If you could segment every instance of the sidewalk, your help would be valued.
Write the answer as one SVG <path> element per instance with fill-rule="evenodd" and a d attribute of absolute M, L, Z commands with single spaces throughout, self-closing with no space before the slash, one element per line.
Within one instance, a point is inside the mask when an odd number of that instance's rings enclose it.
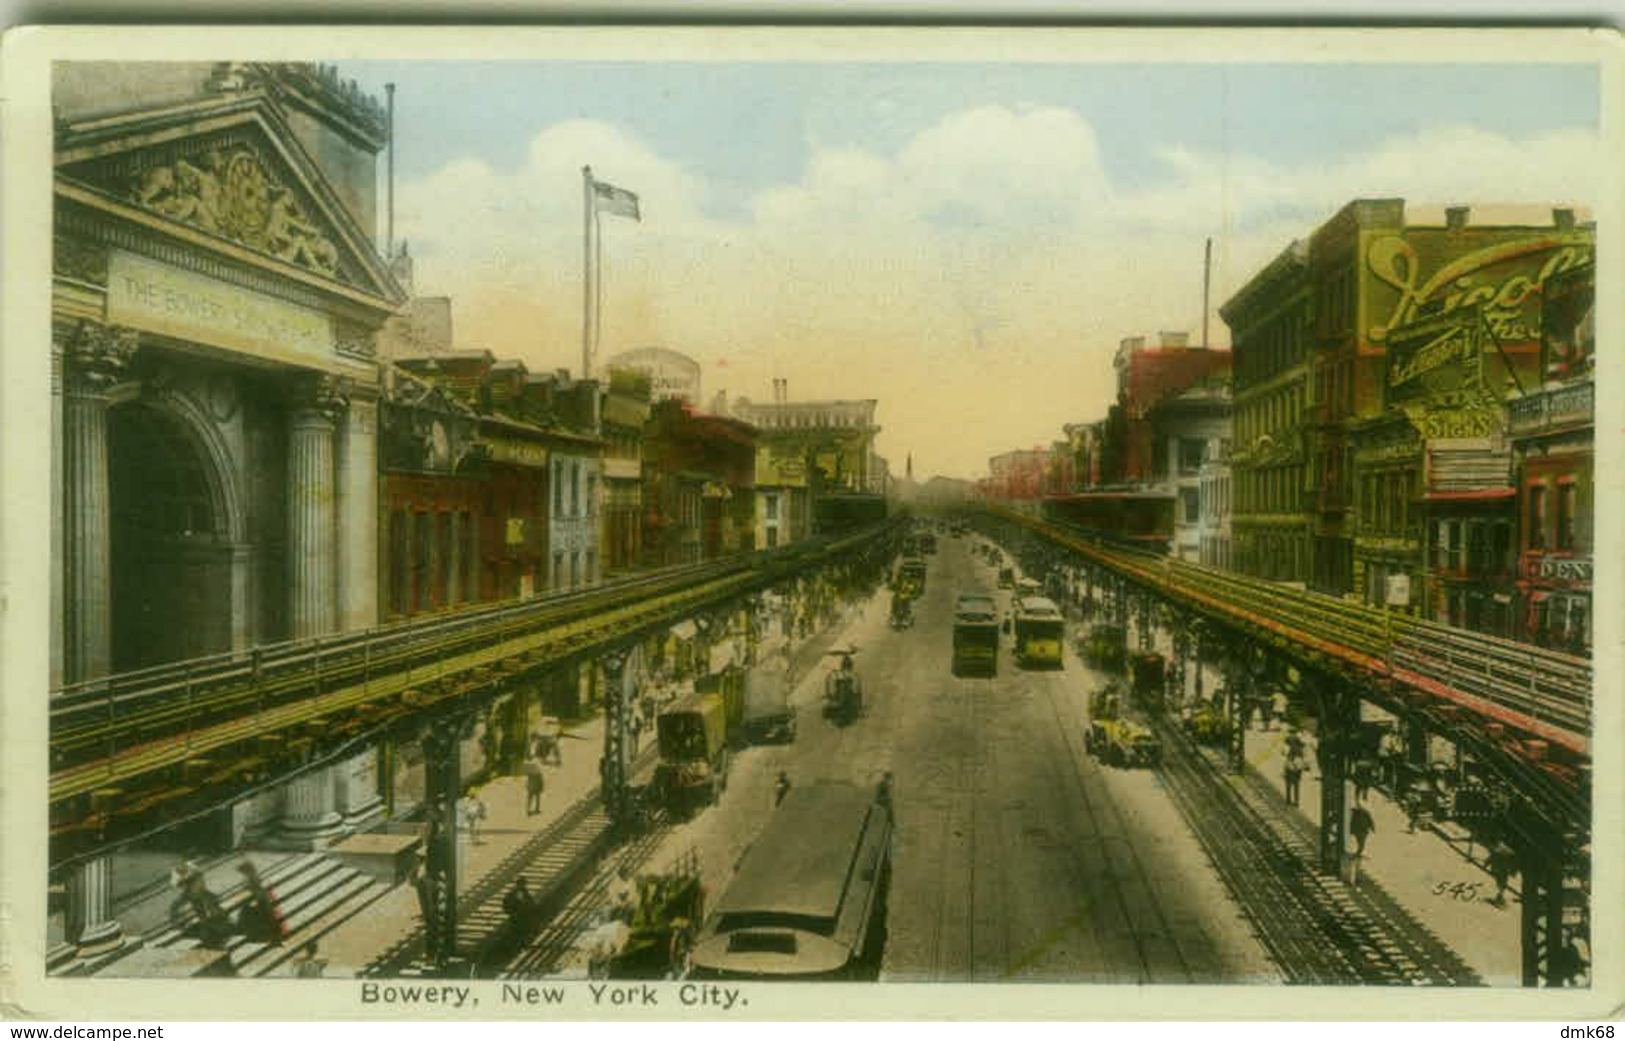
<path fill-rule="evenodd" d="M 478 832 L 478 842 L 471 842 L 466 833 L 459 835 L 459 890 L 468 893 L 525 842 L 557 820 L 568 808 L 599 787 L 598 766 L 603 744 L 603 718 L 598 715 L 569 730 L 562 743 L 562 765 L 545 767 L 546 786 L 539 815 L 526 815 L 526 782 L 523 776 L 500 776 L 477 789 L 488 812 Z M 416 891 L 404 882 L 370 907 L 367 913 L 344 922 L 321 940 L 321 955 L 329 961 L 327 977 L 352 976 L 386 951 L 411 935 L 420 925 Z"/>
<path fill-rule="evenodd" d="M 562 745 L 562 766 L 545 765 L 546 786 L 539 815 L 526 815 L 526 783 L 523 776 L 500 776 L 477 789 L 488 812 L 476 843 L 459 835 L 459 890 L 467 894 L 520 847 L 555 821 L 570 807 L 599 788 L 598 764 L 603 750 L 604 720 L 601 713 L 567 729 Z M 321 955 L 328 960 L 327 977 L 351 977 L 413 933 L 421 922 L 416 893 L 409 884 L 400 884 L 370 907 L 367 913 L 343 923 L 321 940 Z M 791 656 L 798 678 L 813 668 L 843 626 L 838 622 L 795 643 Z M 759 643 L 756 669 L 783 668 L 785 638 L 776 634 Z M 645 735 L 644 750 L 652 735 Z"/>
<path fill-rule="evenodd" d="M 1408 833 L 1406 812 L 1373 786 L 1364 803 L 1376 824 L 1358 867 L 1453 950 L 1491 986 L 1519 986 L 1521 982 L 1521 925 L 1515 879 L 1503 907 L 1488 903 L 1497 887 L 1483 865 L 1484 849 L 1476 847 L 1474 860 L 1465 859 L 1465 847 L 1457 848 L 1431 829 L 1420 827 Z M 1246 740 L 1248 767 L 1284 800 L 1285 725 L 1273 730 L 1249 729 Z M 1317 827 L 1322 781 L 1313 766 L 1302 778 L 1298 812 L 1304 821 Z M 1315 736 L 1304 729 L 1307 761 L 1315 763 Z M 1477 884 L 1476 891 L 1458 884 Z"/>

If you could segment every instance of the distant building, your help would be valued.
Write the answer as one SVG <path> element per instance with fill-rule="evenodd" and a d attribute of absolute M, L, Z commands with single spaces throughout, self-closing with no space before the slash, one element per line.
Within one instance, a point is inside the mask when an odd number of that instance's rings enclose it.
<path fill-rule="evenodd" d="M 875 455 L 872 444 L 880 429 L 875 422 L 876 400 L 833 400 L 793 402 L 786 400 L 782 382 L 774 387 L 781 400 L 770 403 L 754 403 L 747 398 L 738 398 L 731 407 L 732 414 L 757 429 L 757 519 L 761 546 L 774 546 L 807 537 L 814 529 L 819 499 L 838 495 L 883 496 L 886 488 L 885 462 Z"/>
<path fill-rule="evenodd" d="M 696 406 L 701 405 L 701 366 L 691 358 L 676 351 L 660 347 L 647 347 L 620 352 L 607 359 L 606 368 L 636 371 L 649 378 L 651 399 L 657 401 L 675 398 Z"/>
<path fill-rule="evenodd" d="M 1153 434 L 1153 468 L 1156 482 L 1174 494 L 1172 538 L 1169 549 L 1175 558 L 1199 563 L 1204 539 L 1213 540 L 1208 514 L 1217 503 L 1209 502 L 1209 511 L 1203 510 L 1204 469 L 1210 495 L 1221 490 L 1224 474 L 1209 464 L 1228 455 L 1230 432 L 1230 388 L 1227 368 L 1218 370 L 1182 392 L 1162 400 L 1147 414 Z"/>
<path fill-rule="evenodd" d="M 643 552 L 647 566 L 700 563 L 730 553 L 752 549 L 756 546 L 755 470 L 757 449 L 755 429 L 739 419 L 703 413 L 677 399 L 666 399 L 653 405 L 644 438 L 644 511 Z"/>
<path fill-rule="evenodd" d="M 1408 218 L 1403 199 L 1358 199 L 1278 256 L 1220 308 L 1235 343 L 1235 545 L 1237 568 L 1263 577 L 1302 581 L 1321 591 L 1381 603 L 1408 587 L 1407 611 L 1437 614 L 1428 597 L 1455 595 L 1424 579 L 1442 528 L 1448 557 L 1454 532 L 1481 545 L 1482 581 L 1501 584 L 1505 557 L 1492 547 L 1511 543 L 1512 452 L 1506 441 L 1507 401 L 1539 383 L 1541 289 L 1548 280 L 1590 262 L 1595 231 L 1567 210 L 1551 211 L 1550 224 L 1489 218 L 1475 223 L 1467 207 L 1450 207 L 1438 221 Z M 1507 593 L 1474 609 L 1485 631 L 1506 632 L 1514 628 Z"/>
<path fill-rule="evenodd" d="M 999 454 L 989 459 L 989 478 L 988 491 L 991 497 L 1003 500 L 1036 500 L 1043 494 L 1045 477 L 1048 465 L 1048 451 L 1040 447 L 1029 450 L 1016 450 Z"/>

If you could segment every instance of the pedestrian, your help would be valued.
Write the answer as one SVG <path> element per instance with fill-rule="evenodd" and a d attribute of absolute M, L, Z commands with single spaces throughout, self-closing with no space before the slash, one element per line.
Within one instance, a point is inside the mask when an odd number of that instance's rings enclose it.
<path fill-rule="evenodd" d="M 321 978 L 329 961 L 319 956 L 318 941 L 312 940 L 304 945 L 292 960 L 294 975 L 298 978 Z"/>
<path fill-rule="evenodd" d="M 237 920 L 239 931 L 250 941 L 267 944 L 281 944 L 288 934 L 288 928 L 275 896 L 263 881 L 257 869 L 250 861 L 244 860 L 238 864 L 237 869 L 243 876 L 249 895 L 239 909 Z"/>
<path fill-rule="evenodd" d="M 485 805 L 478 797 L 474 790 L 470 789 L 465 795 L 459 810 L 471 844 L 476 845 L 481 844 L 479 837 L 479 828 L 487 814 Z"/>
<path fill-rule="evenodd" d="M 1285 742 L 1289 756 L 1294 755 L 1301 757 L 1304 753 L 1306 744 L 1304 736 L 1297 726 L 1292 726 L 1289 730 Z"/>
<path fill-rule="evenodd" d="M 1271 696 L 1271 703 L 1274 719 L 1285 725 L 1288 708 L 1288 700 L 1283 691 L 1277 688 Z M 1273 721 L 1269 729 L 1276 729 Z"/>
<path fill-rule="evenodd" d="M 1384 731 L 1379 743 L 1377 752 L 1382 782 L 1392 791 L 1397 791 L 1399 784 L 1399 768 L 1403 754 L 1403 745 L 1396 728 L 1389 728 Z"/>
<path fill-rule="evenodd" d="M 440 921 L 437 907 L 436 888 L 421 861 L 413 866 L 410 879 L 417 896 L 426 939 L 426 951 L 432 955 L 439 949 Z"/>
<path fill-rule="evenodd" d="M 1274 729 L 1274 701 L 1272 695 L 1264 695 L 1259 698 L 1257 703 L 1259 710 L 1260 724 L 1259 729 L 1267 731 Z"/>
<path fill-rule="evenodd" d="M 1362 805 L 1356 805 L 1351 812 L 1349 826 L 1356 843 L 1355 857 L 1362 857 L 1370 836 L 1375 830 L 1375 823 L 1368 809 Z"/>
<path fill-rule="evenodd" d="M 1285 799 L 1292 806 L 1299 806 L 1301 779 L 1307 768 L 1307 764 L 1300 751 L 1289 752 L 1284 767 L 1283 774 L 1285 785 Z"/>
<path fill-rule="evenodd" d="M 537 908 L 536 903 L 529 890 L 527 880 L 521 875 L 503 898 L 502 905 L 511 929 L 516 936 L 523 938 L 528 937 L 532 931 Z"/>
<path fill-rule="evenodd" d="M 1505 896 L 1510 880 L 1511 873 L 1516 865 L 1516 853 L 1504 840 L 1497 840 L 1491 848 L 1487 860 L 1487 867 L 1497 887 L 1496 894 L 1486 902 L 1498 908 L 1505 907 Z"/>
<path fill-rule="evenodd" d="M 786 772 L 781 770 L 778 775 L 775 785 L 775 792 L 774 803 L 776 807 L 783 802 L 791 787 L 791 782 Z"/>
<path fill-rule="evenodd" d="M 218 899 L 208 887 L 202 871 L 191 861 L 185 861 L 172 874 L 171 879 L 181 890 L 181 898 L 193 914 L 196 933 L 202 946 L 218 949 L 223 948 L 230 937 L 231 923 Z"/>
<path fill-rule="evenodd" d="M 1370 759 L 1361 758 L 1353 765 L 1352 776 L 1355 789 L 1354 793 L 1356 802 L 1364 802 L 1372 786 L 1376 769 L 1375 765 Z"/>
<path fill-rule="evenodd" d="M 889 814 L 893 814 L 894 776 L 890 770 L 884 772 L 877 790 L 877 801 Z"/>
<path fill-rule="evenodd" d="M 543 762 L 534 752 L 524 763 L 524 771 L 526 778 L 527 802 L 526 810 L 527 816 L 534 816 L 541 812 L 541 801 L 545 786 Z"/>
<path fill-rule="evenodd" d="M 630 751 L 633 758 L 638 755 L 643 723 L 640 716 L 633 715 L 628 723 L 627 730 L 630 746 Z"/>

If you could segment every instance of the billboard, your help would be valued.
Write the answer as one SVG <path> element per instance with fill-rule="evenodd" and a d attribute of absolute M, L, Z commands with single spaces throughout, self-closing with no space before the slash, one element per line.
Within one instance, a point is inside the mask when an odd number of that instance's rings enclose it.
<path fill-rule="evenodd" d="M 1550 278 L 1591 263 L 1594 253 L 1594 234 L 1587 229 L 1473 228 L 1411 228 L 1370 237 L 1364 251 L 1361 286 L 1368 342 L 1384 343 L 1391 333 L 1421 317 L 1478 309 L 1488 332 L 1503 345 L 1537 344 L 1540 340 L 1542 289 Z"/>

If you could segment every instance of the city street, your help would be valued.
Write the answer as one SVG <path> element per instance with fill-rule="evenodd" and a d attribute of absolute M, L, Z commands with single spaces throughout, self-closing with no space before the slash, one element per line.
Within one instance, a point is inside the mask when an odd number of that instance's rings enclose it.
<path fill-rule="evenodd" d="M 1063 671 L 1027 672 L 1014 666 L 1006 639 L 995 678 L 955 678 L 949 669 L 954 598 L 963 591 L 994 588 L 995 572 L 971 555 L 967 538 L 943 538 L 912 628 L 895 633 L 888 625 L 886 591 L 853 609 L 841 639 L 855 643 L 868 712 L 850 726 L 840 727 L 820 716 L 821 672 L 804 675 L 798 685 L 799 735 L 793 744 L 752 748 L 735 757 L 724 798 L 672 832 L 648 862 L 657 869 L 694 848 L 708 889 L 719 895 L 739 857 L 772 814 L 775 779 L 782 769 L 796 785 L 827 778 L 874 785 L 888 769 L 894 774 L 897 827 L 882 979 L 904 981 L 1072 980 L 1104 983 L 1269 981 L 1269 964 L 1152 772 L 1105 769 L 1082 751 L 1087 693 L 1100 682 L 1070 654 Z"/>

